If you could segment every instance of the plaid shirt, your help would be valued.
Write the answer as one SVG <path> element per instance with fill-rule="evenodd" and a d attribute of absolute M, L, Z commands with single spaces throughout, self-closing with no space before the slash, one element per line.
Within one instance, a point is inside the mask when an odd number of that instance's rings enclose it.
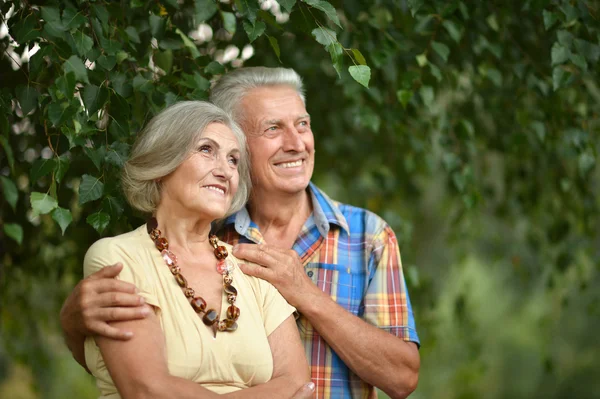
<path fill-rule="evenodd" d="M 312 198 L 313 212 L 305 223 L 293 247 L 300 257 L 307 274 L 318 287 L 328 294 L 340 306 L 369 323 L 407 341 L 419 343 L 411 305 L 403 275 L 399 250 L 394 232 L 384 220 L 370 211 L 333 201 L 311 182 L 309 189 Z M 377 398 L 376 391 L 372 386 L 364 382 L 346 366 L 342 360 L 325 341 L 302 314 L 297 323 L 309 362 L 317 398 Z M 258 227 L 250 218 L 248 211 L 244 209 L 226 219 L 219 233 L 223 240 L 233 245 L 237 243 L 263 243 L 264 239 Z"/>

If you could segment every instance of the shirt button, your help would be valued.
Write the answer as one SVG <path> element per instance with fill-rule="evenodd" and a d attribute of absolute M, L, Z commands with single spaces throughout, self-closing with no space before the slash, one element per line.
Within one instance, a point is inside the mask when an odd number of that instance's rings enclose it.
<path fill-rule="evenodd" d="M 307 273 L 308 277 L 311 277 L 311 279 L 313 275 L 313 271 L 308 271 Z"/>

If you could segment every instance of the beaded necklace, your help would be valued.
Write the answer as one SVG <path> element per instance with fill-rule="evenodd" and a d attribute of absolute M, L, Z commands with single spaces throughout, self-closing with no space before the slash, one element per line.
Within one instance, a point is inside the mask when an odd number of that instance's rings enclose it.
<path fill-rule="evenodd" d="M 238 327 L 236 320 L 240 317 L 240 309 L 234 305 L 238 293 L 235 287 L 231 285 L 233 281 L 232 273 L 234 265 L 230 259 L 227 259 L 228 254 L 227 249 L 223 246 L 219 246 L 217 237 L 211 234 L 208 239 L 214 250 L 214 254 L 217 259 L 216 271 L 223 276 L 223 287 L 224 291 L 227 296 L 227 300 L 230 305 L 227 309 L 227 318 L 223 320 L 219 320 L 219 316 L 216 310 L 210 308 L 206 311 L 207 303 L 201 296 L 196 296 L 194 289 L 188 286 L 187 280 L 181 273 L 176 256 L 169 248 L 168 240 L 162 234 L 158 227 L 158 222 L 156 218 L 152 216 L 147 223 L 147 230 L 156 247 L 160 252 L 167 266 L 173 275 L 177 283 L 182 289 L 185 296 L 190 299 L 190 303 L 195 312 L 199 314 L 204 313 L 202 320 L 206 326 L 215 328 L 219 331 L 224 332 L 234 332 Z"/>

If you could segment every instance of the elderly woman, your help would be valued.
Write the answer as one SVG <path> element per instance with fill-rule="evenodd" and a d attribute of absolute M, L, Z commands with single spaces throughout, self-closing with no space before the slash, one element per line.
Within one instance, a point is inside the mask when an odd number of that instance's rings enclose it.
<path fill-rule="evenodd" d="M 136 284 L 151 313 L 146 319 L 115 323 L 134 332 L 133 338 L 127 341 L 114 340 L 102 337 L 88 338 L 85 343 L 85 356 L 88 367 L 95 377 L 103 398 L 209 398 L 224 394 L 232 397 L 289 398 L 309 380 L 308 367 L 292 314 L 294 310 L 271 285 L 264 281 L 243 274 L 231 254 L 231 248 L 210 234 L 211 223 L 240 209 L 247 199 L 250 184 L 248 159 L 244 135 L 225 112 L 210 103 L 192 101 L 175 104 L 154 117 L 138 138 L 123 172 L 123 189 L 132 207 L 153 216 L 146 224 L 128 233 L 96 242 L 87 252 L 84 263 L 85 276 L 117 261 L 124 265 L 118 279 Z"/>

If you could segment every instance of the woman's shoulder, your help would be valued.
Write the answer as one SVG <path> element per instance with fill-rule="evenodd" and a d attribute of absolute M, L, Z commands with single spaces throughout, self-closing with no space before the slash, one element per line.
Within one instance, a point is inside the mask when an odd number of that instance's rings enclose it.
<path fill-rule="evenodd" d="M 103 253 L 106 251 L 112 251 L 129 252 L 137 250 L 144 246 L 147 236 L 145 224 L 133 230 L 116 236 L 102 238 L 94 243 L 88 250 L 88 254 Z"/>

